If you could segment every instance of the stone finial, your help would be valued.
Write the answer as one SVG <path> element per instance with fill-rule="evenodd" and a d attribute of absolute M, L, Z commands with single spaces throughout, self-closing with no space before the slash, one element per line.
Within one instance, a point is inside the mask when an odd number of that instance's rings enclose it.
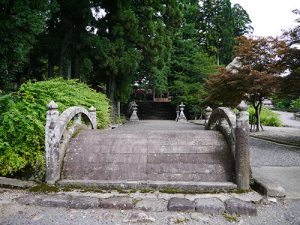
<path fill-rule="evenodd" d="M 241 101 L 241 102 L 237 107 L 238 110 L 241 111 L 247 111 L 248 107 L 248 106 L 244 100 Z"/>
<path fill-rule="evenodd" d="M 211 107 L 209 106 L 204 110 L 207 112 L 212 112 L 213 111 Z"/>
<path fill-rule="evenodd" d="M 47 107 L 49 110 L 55 109 L 58 109 L 58 106 L 52 99 L 49 104 L 48 103 Z"/>
<path fill-rule="evenodd" d="M 92 106 L 87 110 L 90 112 L 96 112 L 96 108 L 93 106 Z"/>

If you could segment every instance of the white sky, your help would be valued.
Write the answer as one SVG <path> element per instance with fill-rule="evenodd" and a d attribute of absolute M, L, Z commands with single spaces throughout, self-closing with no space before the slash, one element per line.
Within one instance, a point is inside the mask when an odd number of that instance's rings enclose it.
<path fill-rule="evenodd" d="M 291 28 L 295 26 L 295 22 L 296 17 L 291 11 L 294 9 L 300 9 L 300 0 L 231 0 L 232 4 L 238 3 L 246 10 L 250 17 L 252 21 L 252 25 L 254 28 L 254 35 L 259 36 L 281 36 L 281 30 Z"/>

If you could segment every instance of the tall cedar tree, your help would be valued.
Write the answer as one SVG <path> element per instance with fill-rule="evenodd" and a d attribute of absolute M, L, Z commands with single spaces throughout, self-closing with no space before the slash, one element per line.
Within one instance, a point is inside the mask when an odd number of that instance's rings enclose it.
<path fill-rule="evenodd" d="M 189 0 L 181 1 L 183 19 L 180 27 L 176 32 L 174 36 L 170 75 L 168 80 L 170 92 L 174 98 L 172 102 L 177 105 L 184 101 L 187 106 L 186 110 L 188 114 L 193 114 L 195 117 L 200 114 L 201 108 L 205 93 L 203 86 L 204 80 L 209 74 L 214 72 L 215 60 L 207 55 L 202 49 L 198 41 L 199 37 L 199 33 L 197 30 L 197 19 L 199 8 L 198 1 Z"/>
<path fill-rule="evenodd" d="M 235 37 L 242 35 L 242 34 L 251 33 L 253 29 L 250 25 L 251 21 L 247 13 L 240 5 L 236 4 L 232 7 L 230 0 L 200 0 L 199 3 L 200 8 L 199 10 L 198 27 L 200 34 L 199 42 L 203 47 L 208 54 L 216 58 L 218 64 L 227 64 L 232 61 L 233 54 L 233 50 L 235 43 Z"/>
<path fill-rule="evenodd" d="M 8 88 L 8 84 L 12 82 L 19 82 L 23 75 L 21 73 L 24 64 L 28 63 L 28 54 L 36 40 L 36 36 L 43 31 L 46 14 L 47 4 L 47 0 L 38 0 L 34 1 L 26 0 L 8 0 L 4 1 L 1 1 L 0 6 L 0 76 L 0 89 L 4 89 Z"/>
<path fill-rule="evenodd" d="M 300 18 L 296 19 L 297 25 L 293 28 L 287 31 L 285 31 L 282 38 L 288 43 L 288 47 L 284 53 L 284 57 L 282 63 L 286 68 L 289 72 L 288 76 L 282 78 L 282 83 L 279 95 L 288 99 L 297 99 L 300 95 L 300 51 L 299 47 L 300 41 Z M 300 16 L 300 10 L 294 10 L 293 13 Z"/>
<path fill-rule="evenodd" d="M 279 63 L 283 57 L 282 53 L 286 48 L 285 42 L 270 37 L 266 38 L 259 38 L 253 39 L 242 36 L 237 39 L 238 45 L 236 46 L 235 53 L 238 58 L 239 64 L 226 69 L 224 68 L 220 69 L 218 74 L 209 76 L 211 77 L 207 82 L 207 89 L 209 93 L 209 100 L 222 105 L 235 107 L 242 99 L 247 99 L 252 104 L 255 109 L 256 125 L 256 130 L 259 131 L 260 127 L 260 115 L 263 99 L 271 95 L 279 85 L 278 76 L 286 69 Z"/>

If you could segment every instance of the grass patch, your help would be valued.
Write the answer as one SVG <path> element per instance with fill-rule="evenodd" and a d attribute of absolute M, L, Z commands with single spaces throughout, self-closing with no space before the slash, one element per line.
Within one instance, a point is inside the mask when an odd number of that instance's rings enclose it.
<path fill-rule="evenodd" d="M 223 216 L 227 221 L 232 222 L 238 222 L 238 220 L 239 216 L 235 214 L 231 214 L 227 212 L 225 212 L 224 211 Z"/>

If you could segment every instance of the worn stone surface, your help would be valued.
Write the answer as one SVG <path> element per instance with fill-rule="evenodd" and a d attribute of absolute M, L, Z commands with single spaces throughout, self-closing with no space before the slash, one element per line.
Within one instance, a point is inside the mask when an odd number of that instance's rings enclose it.
<path fill-rule="evenodd" d="M 220 199 L 216 198 L 199 198 L 195 200 L 196 211 L 201 213 L 212 214 L 221 214 L 225 211 L 225 207 L 223 202 Z"/>
<path fill-rule="evenodd" d="M 71 201 L 71 196 L 67 195 L 58 195 L 55 194 L 51 195 L 47 195 L 47 197 L 43 198 L 39 203 L 38 201 L 38 205 L 44 206 L 57 207 L 68 207 Z"/>
<path fill-rule="evenodd" d="M 148 122 L 140 121 L 138 125 L 130 123 L 112 130 L 100 131 L 85 130 L 70 142 L 64 161 L 63 175 L 63 179 L 70 180 L 116 180 L 139 181 L 179 181 L 202 182 L 221 182 L 232 181 L 234 164 L 232 155 L 222 134 L 215 131 L 207 131 L 201 130 L 199 126 L 192 124 L 183 124 L 180 126 L 174 121 L 161 121 L 160 124 L 155 124 L 155 121 Z M 174 130 L 169 130 L 172 126 Z"/>
<path fill-rule="evenodd" d="M 100 202 L 98 198 L 94 197 L 84 196 L 76 196 L 71 199 L 69 206 L 70 208 L 79 209 L 83 209 L 96 208 L 100 206 Z"/>
<path fill-rule="evenodd" d="M 128 209 L 132 209 L 134 208 L 133 199 L 129 197 L 109 197 L 111 198 L 101 199 L 100 202 L 100 207 L 104 208 L 119 209 L 127 210 Z"/>
<path fill-rule="evenodd" d="M 141 199 L 143 200 L 138 201 L 135 206 L 135 209 L 146 211 L 152 211 L 159 212 L 166 211 L 167 209 L 167 207 L 168 201 L 167 201 L 163 199 Z"/>
<path fill-rule="evenodd" d="M 132 212 L 134 213 L 130 213 L 124 218 L 123 222 L 130 223 L 144 223 L 155 222 L 155 218 L 151 217 L 145 213 L 143 212 Z"/>
<path fill-rule="evenodd" d="M 178 211 L 191 212 L 195 211 L 195 204 L 194 202 L 189 200 L 185 198 L 180 198 L 174 197 L 170 199 L 168 203 L 168 211 Z"/>
<path fill-rule="evenodd" d="M 8 178 L 4 177 L 0 177 L 0 187 L 18 188 L 24 189 L 32 187 L 36 185 L 37 184 L 33 181 L 24 181 L 16 179 Z"/>
<path fill-rule="evenodd" d="M 42 200 L 43 199 L 42 196 L 38 195 L 38 196 L 36 195 L 29 194 L 22 196 L 15 199 L 15 201 L 19 203 L 19 204 L 30 205 L 38 205 Z"/>
<path fill-rule="evenodd" d="M 255 204 L 251 202 L 242 201 L 242 200 L 235 198 L 231 198 L 225 201 L 225 207 L 226 211 L 232 214 L 245 215 L 251 215 L 249 216 L 257 215 L 257 209 Z"/>

